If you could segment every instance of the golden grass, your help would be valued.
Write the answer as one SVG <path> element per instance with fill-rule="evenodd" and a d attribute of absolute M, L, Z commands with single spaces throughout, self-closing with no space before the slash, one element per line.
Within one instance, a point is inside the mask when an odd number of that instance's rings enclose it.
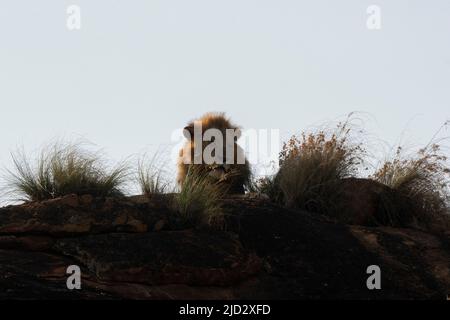
<path fill-rule="evenodd" d="M 417 152 L 417 154 L 410 156 L 405 156 L 402 148 L 398 147 L 393 158 L 387 161 L 375 172 L 371 178 L 386 185 L 395 190 L 405 197 L 410 203 L 412 209 L 410 213 L 412 219 L 415 224 L 421 226 L 426 226 L 432 223 L 443 219 L 447 221 L 450 217 L 449 202 L 450 204 L 449 181 L 450 170 L 447 163 L 447 157 L 443 155 L 438 144 L 432 143 Z"/>
<path fill-rule="evenodd" d="M 353 143 L 350 138 L 351 131 L 348 121 L 339 124 L 332 132 L 320 131 L 316 133 L 303 133 L 299 136 L 293 136 L 288 142 L 284 144 L 279 159 L 280 168 L 272 183 L 268 184 L 273 195 L 281 194 L 282 201 L 287 207 L 296 208 L 333 215 L 334 202 L 339 193 L 339 183 L 341 179 L 356 176 L 359 168 L 363 161 L 364 150 L 361 144 Z M 272 189 L 279 188 L 279 192 Z"/>

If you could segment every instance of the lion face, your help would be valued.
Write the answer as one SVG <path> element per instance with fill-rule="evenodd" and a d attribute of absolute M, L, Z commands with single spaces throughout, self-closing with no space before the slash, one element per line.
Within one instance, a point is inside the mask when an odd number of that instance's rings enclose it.
<path fill-rule="evenodd" d="M 182 183 L 187 172 L 189 166 L 194 165 L 199 172 L 205 173 L 211 177 L 212 181 L 229 184 L 243 184 L 246 177 L 242 177 L 243 175 L 248 176 L 248 167 L 243 150 L 236 142 L 242 134 L 240 128 L 234 125 L 221 113 L 208 113 L 199 119 L 188 124 L 183 131 L 187 141 L 184 147 L 180 152 L 178 183 Z"/>

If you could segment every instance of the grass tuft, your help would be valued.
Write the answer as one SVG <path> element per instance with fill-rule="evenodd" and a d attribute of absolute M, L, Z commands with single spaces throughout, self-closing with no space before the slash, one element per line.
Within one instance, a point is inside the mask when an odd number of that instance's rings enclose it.
<path fill-rule="evenodd" d="M 224 211 L 221 199 L 224 192 L 224 188 L 220 184 L 211 182 L 211 178 L 203 171 L 197 170 L 195 166 L 191 166 L 189 169 L 183 184 L 179 193 L 174 196 L 174 205 L 177 217 L 181 224 L 194 226 L 197 225 L 205 225 L 222 228 L 224 223 Z"/>
<path fill-rule="evenodd" d="M 413 223 L 419 226 L 427 226 L 431 223 L 444 219 L 448 223 L 450 216 L 449 205 L 450 201 L 449 182 L 450 169 L 447 163 L 447 157 L 443 155 L 438 144 L 433 143 L 420 150 L 414 155 L 406 156 L 402 148 L 398 147 L 394 156 L 391 160 L 386 161 L 374 174 L 371 178 L 390 187 L 395 190 L 400 194 L 410 203 L 411 211 L 410 213 Z M 402 210 L 391 211 L 401 213 Z"/>
<path fill-rule="evenodd" d="M 155 156 L 148 162 L 145 156 L 138 160 L 137 175 L 137 180 L 141 191 L 143 195 L 150 197 L 156 194 L 163 194 L 168 190 L 169 186 L 168 182 L 165 180 L 163 171 L 161 167 L 156 164 L 157 157 Z"/>
<path fill-rule="evenodd" d="M 90 194 L 94 196 L 123 196 L 121 188 L 127 176 L 127 169 L 125 165 L 121 164 L 109 171 L 104 170 L 104 163 L 99 155 L 84 150 L 79 143 L 55 143 L 43 149 L 36 160 L 32 160 L 22 151 L 11 154 L 15 170 L 8 170 L 8 186 L 13 194 L 23 201 L 38 201 L 55 198 L 70 194 Z"/>
<path fill-rule="evenodd" d="M 339 184 L 342 179 L 356 176 L 363 159 L 365 152 L 361 144 L 352 142 L 350 138 L 351 127 L 348 120 L 338 124 L 336 128 L 330 132 L 322 130 L 316 133 L 303 133 L 299 136 L 293 136 L 283 147 L 279 159 L 280 168 L 273 181 L 266 181 L 265 187 L 270 189 L 270 194 L 277 196 L 288 207 L 308 210 L 334 216 L 333 210 L 335 201 L 339 195 Z"/>
<path fill-rule="evenodd" d="M 271 200 L 276 203 L 282 203 L 283 195 L 277 183 L 276 179 L 277 175 L 268 175 L 261 177 L 255 178 L 253 177 L 248 185 L 248 192 L 267 196 Z"/>

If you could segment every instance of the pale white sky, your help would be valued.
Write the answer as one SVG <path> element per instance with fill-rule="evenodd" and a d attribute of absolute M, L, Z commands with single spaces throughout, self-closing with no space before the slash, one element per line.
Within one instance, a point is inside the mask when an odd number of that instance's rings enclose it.
<path fill-rule="evenodd" d="M 120 1 L 106 0 L 6 0 L 0 2 L 0 166 L 10 166 L 10 151 L 20 144 L 31 150 L 57 136 L 81 136 L 97 144 L 116 160 L 147 150 L 151 151 L 170 143 L 173 130 L 184 126 L 187 121 L 207 111 L 216 110 L 224 111 L 245 128 L 276 128 L 286 135 L 356 110 L 368 113 L 372 118 L 367 128 L 382 140 L 395 143 L 406 129 L 403 138 L 412 143 L 425 143 L 450 115 L 450 0 L 413 1 L 317 0 L 312 1 L 286 0 L 124 0 Z M 69 31 L 66 27 L 66 9 L 71 3 L 81 7 L 81 30 Z M 381 8 L 381 30 L 368 30 L 366 8 L 374 3 Z"/>

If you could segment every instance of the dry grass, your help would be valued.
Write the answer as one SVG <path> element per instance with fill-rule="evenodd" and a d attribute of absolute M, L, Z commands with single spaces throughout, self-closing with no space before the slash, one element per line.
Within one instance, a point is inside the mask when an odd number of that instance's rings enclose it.
<path fill-rule="evenodd" d="M 412 208 L 410 214 L 414 224 L 421 226 L 428 226 L 437 221 L 448 223 L 450 218 L 449 203 L 450 203 L 449 182 L 450 171 L 447 161 L 447 157 L 442 154 L 438 144 L 433 143 L 420 150 L 415 155 L 409 156 L 405 156 L 401 146 L 397 149 L 393 159 L 386 161 L 375 173 L 371 178 L 386 185 L 395 190 L 405 197 L 410 203 Z M 401 212 L 394 208 L 393 212 Z"/>
<path fill-rule="evenodd" d="M 143 195 L 150 197 L 156 194 L 161 194 L 166 193 L 169 187 L 169 184 L 165 178 L 165 175 L 161 165 L 158 165 L 157 160 L 157 155 L 153 156 L 149 161 L 145 155 L 140 159 L 138 161 L 136 179 Z"/>
<path fill-rule="evenodd" d="M 342 199 L 347 198 L 349 190 L 344 190 L 343 179 L 360 176 L 368 155 L 362 143 L 357 143 L 352 137 L 348 119 L 344 122 L 340 123 L 334 131 L 321 130 L 315 133 L 303 133 L 299 136 L 294 136 L 284 144 L 279 157 L 280 167 L 276 175 L 254 180 L 249 191 L 266 194 L 271 199 L 288 207 L 321 213 L 343 221 L 352 221 L 352 216 L 342 216 L 348 204 L 342 203 Z M 449 182 L 450 170 L 447 159 L 438 143 L 430 143 L 426 147 L 411 155 L 405 155 L 402 148 L 398 148 L 393 158 L 383 163 L 380 169 L 368 178 L 388 186 L 380 195 L 376 210 L 380 213 L 380 224 L 394 226 L 414 226 L 437 230 L 450 230 L 450 186 Z M 343 197 L 345 191 L 347 196 Z"/>
<path fill-rule="evenodd" d="M 174 208 L 177 215 L 177 218 L 182 225 L 207 225 L 219 228 L 223 228 L 224 218 L 224 210 L 222 206 L 221 199 L 224 193 L 223 187 L 216 183 L 212 183 L 210 178 L 206 173 L 197 171 L 194 165 L 189 168 L 189 169 L 180 191 L 174 198 Z"/>
<path fill-rule="evenodd" d="M 271 200 L 276 203 L 282 203 L 283 196 L 281 191 L 279 187 L 276 182 L 276 175 L 269 175 L 263 177 L 255 178 L 251 179 L 250 183 L 248 185 L 248 192 L 267 196 Z"/>
<path fill-rule="evenodd" d="M 104 169 L 105 164 L 97 153 L 91 153 L 83 149 L 81 144 L 73 143 L 66 144 L 62 143 L 55 143 L 43 149 L 36 160 L 31 160 L 23 151 L 12 154 L 13 162 L 15 167 L 15 171 L 8 171 L 8 184 L 11 194 L 23 201 L 38 201 L 55 198 L 69 194 L 90 194 L 94 196 L 119 196 L 123 195 L 121 187 L 127 176 L 127 167 L 122 163 L 110 171 Z"/>
<path fill-rule="evenodd" d="M 273 195 L 281 194 L 282 201 L 286 206 L 332 215 L 335 200 L 338 195 L 340 179 L 356 176 L 359 168 L 362 163 L 365 152 L 360 143 L 352 143 L 350 134 L 351 130 L 348 120 L 340 124 L 331 132 L 321 131 L 309 134 L 303 133 L 300 137 L 294 136 L 284 145 L 279 158 L 280 169 L 273 181 L 265 184 Z"/>

